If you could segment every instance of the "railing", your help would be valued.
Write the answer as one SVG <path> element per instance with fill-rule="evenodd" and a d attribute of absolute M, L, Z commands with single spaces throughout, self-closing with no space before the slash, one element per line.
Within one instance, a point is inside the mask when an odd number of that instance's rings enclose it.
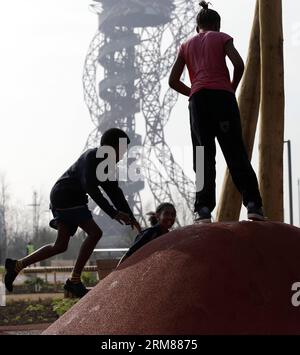
<path fill-rule="evenodd" d="M 96 259 L 99 280 L 101 280 L 111 273 L 116 267 L 118 265 L 120 258 L 113 258 L 109 259 Z M 124 252 L 128 251 L 128 248 L 101 248 L 99 249 L 94 249 L 94 253 L 103 252 Z"/>
<path fill-rule="evenodd" d="M 103 249 L 99 248 L 101 249 L 94 249 L 94 252 L 124 252 L 128 251 L 128 248 L 111 248 Z"/>
<path fill-rule="evenodd" d="M 97 265 L 93 266 L 85 266 L 83 271 L 90 272 L 97 272 L 100 280 L 109 274 L 118 264 L 119 258 L 111 258 L 109 259 L 97 259 L 96 261 Z M 48 266 L 44 267 L 29 267 L 24 269 L 23 272 L 25 274 L 41 273 L 45 274 L 45 281 L 48 282 L 48 273 L 54 273 L 53 278 L 54 276 L 54 284 L 57 285 L 57 280 L 56 273 L 70 272 L 73 270 L 73 266 Z M 99 249 L 94 249 L 93 253 L 110 252 L 124 252 L 128 251 L 128 248 L 97 248 Z"/>
<path fill-rule="evenodd" d="M 22 270 L 22 272 L 26 274 L 33 273 L 50 273 L 55 272 L 53 273 L 66 272 L 70 272 L 73 270 L 74 266 L 57 266 L 55 267 L 29 267 Z M 83 271 L 90 272 L 96 272 L 97 270 L 97 266 L 85 266 Z"/>
<path fill-rule="evenodd" d="M 57 284 L 57 273 L 72 272 L 74 266 L 40 266 L 36 267 L 28 267 L 22 270 L 22 273 L 27 274 L 36 274 L 41 273 L 45 275 L 45 282 L 48 282 L 48 274 L 53 274 L 53 282 L 56 288 Z M 97 265 L 87 266 L 84 267 L 83 271 L 88 272 L 97 272 L 100 280 L 107 276 L 110 272 L 114 270 L 118 263 L 121 258 L 111 258 L 109 259 L 97 259 L 96 261 Z M 114 252 L 124 252 L 128 251 L 128 248 L 97 248 L 99 249 L 94 249 L 93 253 Z"/>
<path fill-rule="evenodd" d="M 74 267 L 72 266 L 51 267 L 53 266 L 49 267 L 29 267 L 22 270 L 22 273 L 27 274 L 36 274 L 41 273 L 45 275 L 45 282 L 48 282 L 48 274 L 52 274 L 53 272 L 53 278 L 54 288 L 57 289 L 57 273 L 61 273 L 70 272 L 72 271 Z M 85 266 L 83 270 L 83 271 L 90 272 L 98 272 L 99 275 L 99 273 L 98 266 L 94 265 L 96 266 Z"/>

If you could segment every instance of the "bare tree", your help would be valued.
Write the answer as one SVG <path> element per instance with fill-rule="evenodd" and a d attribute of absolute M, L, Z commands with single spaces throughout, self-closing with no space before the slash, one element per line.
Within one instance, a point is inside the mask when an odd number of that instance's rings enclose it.
<path fill-rule="evenodd" d="M 33 198 L 32 203 L 27 205 L 27 206 L 32 208 L 31 215 L 32 213 L 32 238 L 38 237 L 39 233 L 41 227 L 45 227 L 48 223 L 46 223 L 45 213 L 49 211 L 46 208 L 46 200 L 43 195 L 41 191 L 39 193 L 35 190 L 33 190 Z"/>
<path fill-rule="evenodd" d="M 14 200 L 9 192 L 7 180 L 5 174 L 0 173 L 0 264 L 3 265 L 7 256 L 9 250 L 9 255 L 15 255 L 24 256 L 26 243 L 34 239 L 39 240 L 40 231 L 44 235 L 45 228 L 48 223 L 48 217 L 45 216 L 46 208 L 46 201 L 42 193 L 35 193 L 33 202 L 30 209 L 28 205 L 24 205 L 24 201 Z"/>
<path fill-rule="evenodd" d="M 7 225 L 7 237 L 8 241 L 14 238 L 23 238 L 27 243 L 32 236 L 32 229 L 31 214 L 28 210 L 24 205 L 22 201 L 17 201 L 10 204 L 9 212 L 6 217 Z"/>
<path fill-rule="evenodd" d="M 2 173 L 0 176 L 0 264 L 4 264 L 7 252 L 7 222 L 8 202 L 9 198 L 8 193 L 8 186 L 5 175 Z"/>

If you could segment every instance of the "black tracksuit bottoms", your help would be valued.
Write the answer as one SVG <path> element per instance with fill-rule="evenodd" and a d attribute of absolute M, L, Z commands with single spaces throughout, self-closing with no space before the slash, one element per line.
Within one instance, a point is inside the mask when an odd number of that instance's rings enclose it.
<path fill-rule="evenodd" d="M 204 147 L 204 182 L 202 191 L 196 191 L 195 212 L 204 206 L 208 207 L 211 211 L 215 208 L 216 202 L 215 186 L 216 172 L 216 164 L 215 160 L 216 150 L 215 137 L 218 140 L 234 183 L 238 190 L 242 195 L 244 205 L 247 206 L 248 202 L 254 202 L 258 207 L 262 207 L 262 201 L 258 186 L 257 178 L 249 160 L 242 137 L 242 133 L 239 108 L 234 94 L 223 90 L 217 90 L 203 89 L 192 95 L 189 104 L 191 132 L 193 148 L 193 168 L 196 173 L 196 147 L 200 146 Z"/>

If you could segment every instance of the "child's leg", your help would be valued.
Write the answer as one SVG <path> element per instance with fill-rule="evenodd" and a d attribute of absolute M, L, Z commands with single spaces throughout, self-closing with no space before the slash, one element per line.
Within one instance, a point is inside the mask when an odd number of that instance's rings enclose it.
<path fill-rule="evenodd" d="M 71 282 L 80 282 L 80 276 L 84 267 L 86 263 L 90 257 L 96 245 L 100 239 L 102 235 L 102 231 L 93 219 L 89 219 L 79 224 L 80 228 L 84 230 L 87 234 L 87 236 L 82 245 L 71 276 Z"/>
<path fill-rule="evenodd" d="M 65 252 L 67 249 L 70 238 L 69 228 L 62 223 L 58 223 L 58 231 L 57 238 L 54 244 L 45 245 L 31 254 L 27 256 L 22 259 L 18 260 L 22 265 L 23 268 L 35 263 L 42 261 L 58 254 Z"/>
<path fill-rule="evenodd" d="M 83 222 L 82 221 L 79 225 L 88 235 L 84 241 L 80 249 L 79 254 L 74 267 L 71 275 L 67 281 L 64 287 L 66 296 L 70 296 L 82 298 L 88 291 L 85 286 L 81 282 L 81 274 L 86 263 L 90 257 L 97 243 L 100 239 L 102 235 L 102 231 L 91 217 Z"/>
<path fill-rule="evenodd" d="M 262 204 L 262 201 L 259 190 L 257 178 L 251 164 L 243 141 L 239 109 L 234 95 L 229 95 L 222 100 L 218 105 L 218 109 L 221 110 L 223 118 L 219 119 L 219 128 L 217 136 L 218 140 L 226 161 L 234 183 L 237 188 L 242 195 L 244 204 L 246 207 L 249 201 L 253 202 L 260 208 Z"/>
<path fill-rule="evenodd" d="M 13 289 L 13 283 L 19 272 L 24 268 L 30 265 L 35 263 L 49 258 L 60 253 L 64 252 L 67 248 L 70 237 L 69 229 L 63 224 L 59 222 L 58 228 L 58 232 L 56 242 L 52 245 L 46 245 L 42 247 L 38 250 L 29 255 L 22 259 L 18 260 L 7 259 L 5 265 L 6 270 L 5 279 L 5 284 L 7 289 L 11 292 Z"/>
<path fill-rule="evenodd" d="M 196 192 L 195 211 L 196 213 L 203 207 L 207 207 L 211 211 L 215 208 L 216 200 L 215 193 L 216 165 L 215 158 L 216 152 L 214 123 L 211 118 L 209 113 L 210 107 L 210 95 L 206 90 L 202 90 L 191 98 L 189 106 L 190 114 L 190 121 L 191 133 L 193 148 L 193 168 L 196 174 L 198 163 L 201 168 L 200 162 L 196 158 L 196 150 L 197 146 L 204 147 L 204 171 L 199 171 L 202 175 L 204 172 L 204 185 L 202 190 Z"/>

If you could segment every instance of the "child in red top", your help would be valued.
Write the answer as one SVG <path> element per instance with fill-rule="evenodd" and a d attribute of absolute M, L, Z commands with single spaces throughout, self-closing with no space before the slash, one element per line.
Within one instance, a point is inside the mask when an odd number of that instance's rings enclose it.
<path fill-rule="evenodd" d="M 193 147 L 193 166 L 196 173 L 196 146 L 204 146 L 204 186 L 202 190 L 196 192 L 195 211 L 196 215 L 195 222 L 211 222 L 211 213 L 215 207 L 215 180 L 216 176 L 215 163 L 216 148 L 214 139 L 217 138 L 225 158 L 233 180 L 237 188 L 242 195 L 244 204 L 248 210 L 248 219 L 263 220 L 262 201 L 259 190 L 256 175 L 251 165 L 243 142 L 239 110 L 235 96 L 235 93 L 244 72 L 244 65 L 243 60 L 234 46 L 232 37 L 220 31 L 221 19 L 217 12 L 208 8 L 208 3 L 201 1 L 200 5 L 202 9 L 197 16 L 197 34 L 181 45 L 177 58 L 169 78 L 169 85 L 175 90 L 184 95 L 189 97 L 190 122 Z M 180 79 L 185 66 L 188 68 L 191 84 L 191 88 L 185 85 Z M 234 73 L 232 82 L 226 63 L 226 55 L 230 59 L 234 67 Z M 196 181 L 200 178 L 196 175 Z"/>

